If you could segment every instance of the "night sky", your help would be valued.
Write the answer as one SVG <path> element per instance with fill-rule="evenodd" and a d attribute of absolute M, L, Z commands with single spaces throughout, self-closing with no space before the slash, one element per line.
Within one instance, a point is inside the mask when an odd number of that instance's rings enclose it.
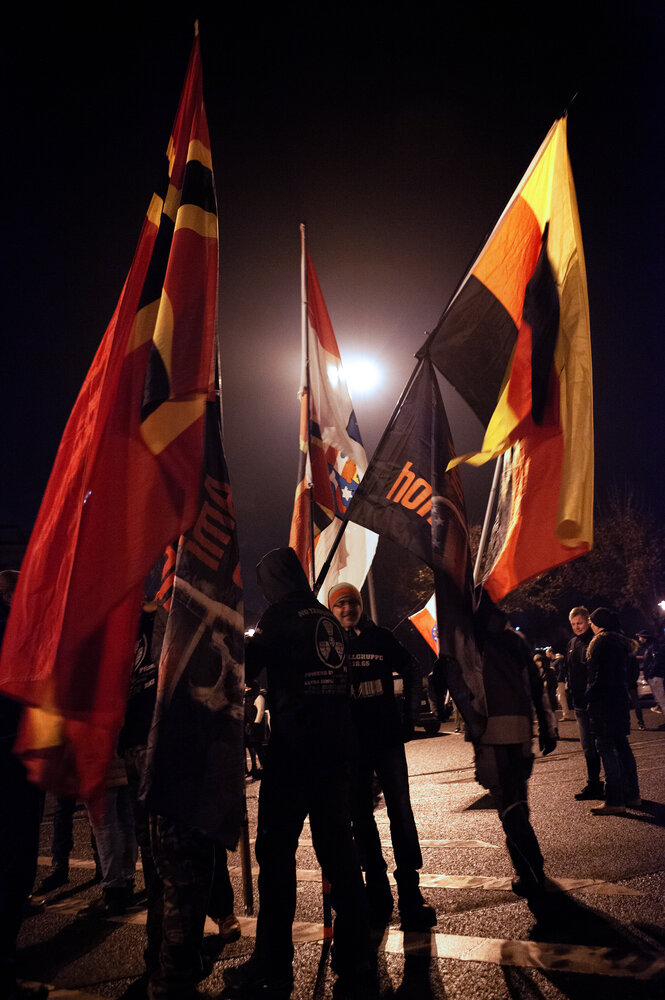
<path fill-rule="evenodd" d="M 120 294 L 151 194 L 165 194 L 165 150 L 183 82 L 196 14 L 200 19 L 205 98 L 210 128 L 220 216 L 220 326 L 222 341 L 225 444 L 235 498 L 250 607 L 257 603 L 253 566 L 267 549 L 287 543 L 297 468 L 300 351 L 299 222 L 307 223 L 309 246 L 343 357 L 367 353 L 386 368 L 379 393 L 353 400 L 366 449 L 370 456 L 414 364 L 413 357 L 511 195 L 550 126 L 569 103 L 569 148 L 578 199 L 588 276 L 594 368 L 597 496 L 601 500 L 613 486 L 633 485 L 660 518 L 663 513 L 663 77 L 664 7 L 661 3 L 477 5 L 466 15 L 415 3 L 395 7 L 289 4 L 284 12 L 206 12 L 205 5 L 181 4 L 176 14 L 136 12 L 120 4 L 40 15 L 38 23 L 26 11 L 4 26 L 5 166 L 2 350 L 3 431 L 0 440 L 0 523 L 30 531 L 67 417 Z M 482 440 L 482 428 L 450 387 L 444 394 L 457 451 L 468 451 Z M 480 520 L 489 487 L 489 471 L 464 470 L 469 517 Z"/>

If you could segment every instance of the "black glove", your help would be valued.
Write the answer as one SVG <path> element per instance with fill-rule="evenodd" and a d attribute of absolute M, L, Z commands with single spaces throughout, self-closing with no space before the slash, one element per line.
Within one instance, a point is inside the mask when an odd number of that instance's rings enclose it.
<path fill-rule="evenodd" d="M 545 735 L 541 733 L 539 736 L 539 746 L 543 756 L 545 756 L 552 752 L 556 748 L 557 740 L 554 736 Z"/>

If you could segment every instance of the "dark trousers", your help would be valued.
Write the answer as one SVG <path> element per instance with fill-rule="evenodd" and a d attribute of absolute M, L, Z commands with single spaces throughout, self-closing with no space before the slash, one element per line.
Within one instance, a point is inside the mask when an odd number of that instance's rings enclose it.
<path fill-rule="evenodd" d="M 157 956 L 156 966 L 149 970 L 151 994 L 155 1000 L 184 1000 L 194 994 L 195 986 L 202 976 L 201 949 L 214 865 L 214 848 L 211 840 L 199 832 L 156 814 L 150 814 L 150 835 L 156 882 L 153 905 L 149 913 L 147 954 L 153 959 Z"/>
<path fill-rule="evenodd" d="M 594 738 L 592 734 L 589 716 L 586 710 L 575 708 L 575 713 L 578 724 L 580 739 L 585 759 L 589 785 L 598 785 L 600 782 L 601 760 L 596 747 Z"/>
<path fill-rule="evenodd" d="M 71 797 L 59 797 L 56 800 L 53 824 L 53 832 L 51 848 L 53 867 L 68 867 L 70 854 L 73 848 L 73 818 L 76 806 L 76 799 Z"/>
<path fill-rule="evenodd" d="M 410 801 L 408 770 L 403 743 L 375 748 L 361 748 L 353 764 L 351 805 L 354 835 L 361 865 L 371 881 L 372 876 L 386 871 L 387 866 L 382 853 L 380 838 L 374 816 L 372 781 L 375 772 L 382 789 L 388 814 L 395 862 L 395 877 L 400 894 L 417 889 L 419 882 L 418 870 L 423 866 L 417 830 Z"/>
<path fill-rule="evenodd" d="M 0 996 L 8 995 L 15 980 L 16 943 L 23 916 L 23 911 L 36 875 L 40 824 L 43 807 L 43 795 L 37 787 L 28 781 L 25 768 L 11 753 L 11 740 L 2 739 L 0 743 L 0 787 L 4 807 L 0 811 Z"/>
<path fill-rule="evenodd" d="M 635 687 L 628 688 L 628 692 L 632 708 L 635 712 L 638 723 L 643 724 L 643 715 L 638 692 L 636 685 Z"/>
<path fill-rule="evenodd" d="M 145 746 L 137 746 L 126 749 L 123 753 L 127 774 L 129 792 L 133 811 L 135 836 L 140 851 L 146 895 L 147 909 L 147 942 L 144 954 L 146 968 L 149 973 L 158 966 L 162 937 L 162 885 L 156 873 L 152 850 L 149 813 L 145 806 L 139 799 L 139 792 L 144 771 L 147 751 Z"/>
<path fill-rule="evenodd" d="M 524 880 L 526 886 L 538 887 L 544 877 L 544 864 L 537 838 L 530 822 L 527 800 L 527 782 L 532 770 L 533 758 L 529 744 L 481 745 L 475 747 L 476 763 L 476 776 L 479 783 L 489 790 L 496 805 L 506 838 L 507 847 L 517 875 Z"/>
<path fill-rule="evenodd" d="M 258 882 L 260 903 L 257 925 L 255 956 L 265 975 L 277 979 L 292 979 L 293 944 L 292 929 L 296 906 L 296 849 L 305 818 L 309 815 L 313 845 L 320 865 L 331 886 L 331 901 L 336 913 L 333 930 L 335 949 L 335 971 L 341 974 L 354 972 L 367 960 L 369 952 L 369 924 L 363 882 L 351 829 L 348 795 L 348 777 L 331 766 L 314 767 L 311 760 L 282 759 L 269 747 L 260 793 L 256 854 L 260 869 Z"/>
<path fill-rule="evenodd" d="M 214 872 L 208 907 L 208 915 L 214 920 L 221 920 L 234 913 L 234 895 L 228 870 L 228 858 L 226 849 L 222 845 L 214 844 Z"/>

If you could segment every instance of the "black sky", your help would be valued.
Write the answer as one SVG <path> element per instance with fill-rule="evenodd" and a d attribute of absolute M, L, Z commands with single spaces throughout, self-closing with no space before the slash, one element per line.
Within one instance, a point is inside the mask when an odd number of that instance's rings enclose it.
<path fill-rule="evenodd" d="M 123 285 L 151 193 L 164 194 L 165 150 L 185 73 L 195 15 L 200 17 L 205 96 L 212 142 L 220 214 L 220 325 L 222 338 L 225 436 L 251 604 L 254 562 L 269 548 L 287 542 L 297 467 L 299 351 L 299 223 L 306 220 L 310 248 L 343 357 L 356 349 L 380 357 L 387 369 L 380 396 L 355 399 L 361 433 L 370 456 L 413 365 L 413 356 L 517 184 L 552 123 L 578 92 L 569 112 L 569 148 L 577 191 L 588 274 L 594 368 L 597 494 L 601 500 L 614 485 L 634 484 L 659 516 L 663 514 L 663 138 L 663 4 L 629 4 L 477 5 L 466 15 L 447 5 L 403 4 L 388 14 L 384 6 L 326 4 L 241 11 L 186 3 L 170 15 L 119 5 L 43 14 L 5 25 L 3 44 L 6 156 L 2 373 L 4 422 L 0 443 L 0 524 L 31 528 L 65 422 Z M 458 452 L 475 446 L 481 438 L 480 426 L 451 388 L 444 396 Z M 470 469 L 464 480 L 471 517 L 480 519 L 488 487 L 487 474 Z"/>

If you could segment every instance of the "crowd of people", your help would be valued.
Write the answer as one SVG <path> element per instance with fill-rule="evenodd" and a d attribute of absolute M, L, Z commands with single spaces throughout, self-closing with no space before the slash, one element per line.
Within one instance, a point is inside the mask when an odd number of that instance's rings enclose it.
<path fill-rule="evenodd" d="M 309 817 L 313 846 L 329 889 L 334 914 L 332 959 L 336 997 L 370 997 L 378 991 L 375 947 L 394 912 L 393 894 L 374 814 L 376 780 L 380 783 L 389 820 L 400 927 L 405 931 L 430 931 L 438 917 L 420 891 L 421 850 L 410 798 L 405 745 L 413 736 L 422 682 L 419 664 L 389 630 L 377 626 L 364 612 L 361 594 L 351 583 L 332 586 L 324 604 L 316 599 L 293 549 L 269 552 L 258 566 L 258 579 L 268 606 L 246 648 L 248 777 L 261 779 L 255 852 L 258 865 L 259 908 L 254 951 L 248 961 L 225 971 L 225 996 L 247 999 L 287 1000 L 293 990 L 293 923 L 296 907 L 296 851 L 305 819 Z M 556 749 L 559 722 L 576 719 L 586 767 L 586 782 L 576 799 L 594 801 L 593 816 L 618 816 L 641 806 L 637 769 L 629 741 L 631 704 L 638 711 L 637 680 L 640 668 L 656 700 L 654 711 L 665 713 L 663 642 L 646 631 L 630 640 L 611 609 L 574 607 L 568 615 L 573 634 L 564 655 L 549 647 L 535 652 L 484 592 L 473 622 L 485 686 L 487 726 L 473 746 L 477 781 L 492 794 L 515 873 L 512 890 L 525 898 L 537 919 L 548 919 L 556 896 L 529 815 L 527 786 L 533 764 L 533 722 L 535 716 L 539 749 L 545 755 Z M 240 937 L 225 849 L 197 830 L 147 811 L 139 794 L 155 700 L 158 667 L 166 615 L 159 603 L 146 602 L 142 609 L 125 722 L 108 774 L 105 818 L 91 815 L 91 828 L 102 893 L 78 914 L 82 921 L 122 913 L 135 899 L 134 871 L 140 847 L 148 914 L 143 981 L 151 1000 L 191 1000 L 209 969 L 201 952 L 206 915 L 217 921 L 222 942 Z M 11 751 L 22 707 L 0 697 L 0 741 L 3 799 L 13 803 L 0 822 L 0 991 L 11 1000 L 47 995 L 15 980 L 16 938 L 36 874 L 43 794 L 28 782 L 23 768 Z M 53 866 L 39 887 L 45 893 L 68 883 L 74 800 L 57 800 L 53 836 Z M 2 573 L 0 589 L 8 607 L 16 581 L 16 574 Z M 404 707 L 399 711 L 393 682 L 396 675 L 403 679 Z M 264 739 L 269 714 L 270 739 Z"/>

